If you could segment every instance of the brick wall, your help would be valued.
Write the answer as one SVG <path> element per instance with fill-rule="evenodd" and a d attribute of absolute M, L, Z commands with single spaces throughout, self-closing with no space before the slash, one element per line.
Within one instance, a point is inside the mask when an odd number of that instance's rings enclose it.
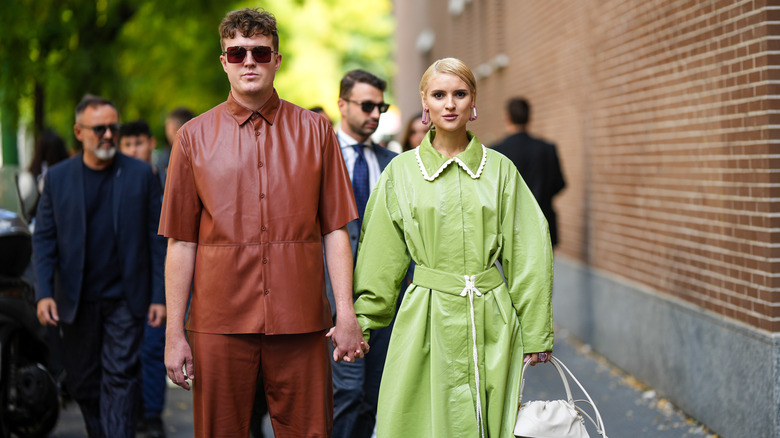
<path fill-rule="evenodd" d="M 399 44 L 397 57 L 399 76 L 419 78 L 422 72 L 418 64 L 451 55 L 462 59 L 481 77 L 478 84 L 479 120 L 470 126 L 487 145 L 504 136 L 503 104 L 509 96 L 526 95 L 533 107 L 530 132 L 557 143 L 568 186 L 556 201 L 562 238 L 557 254 L 716 313 L 771 332 L 780 332 L 780 216 L 776 201 L 780 196 L 780 1 L 490 0 L 426 0 L 404 10 L 426 15 L 436 40 L 429 54 Z M 419 110 L 419 100 L 399 98 L 404 115 Z M 397 32 L 419 33 L 423 28 L 409 29 L 399 14 Z M 498 62 L 501 54 L 509 58 L 504 68 Z"/>

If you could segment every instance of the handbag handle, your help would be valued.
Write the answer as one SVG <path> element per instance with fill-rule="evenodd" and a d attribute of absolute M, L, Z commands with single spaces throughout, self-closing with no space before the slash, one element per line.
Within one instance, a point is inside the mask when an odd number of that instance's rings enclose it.
<path fill-rule="evenodd" d="M 607 438 L 606 432 L 603 420 L 598 409 L 589 394 L 573 374 L 560 359 L 551 355 L 550 362 L 556 369 L 560 375 L 564 386 L 568 402 L 575 406 L 576 405 L 572 395 L 568 380 L 564 371 L 565 370 L 587 398 L 587 401 L 581 400 L 591 405 L 595 413 L 597 421 L 594 421 L 589 415 L 585 415 L 597 429 L 597 433 L 604 438 Z M 525 383 L 525 376 L 527 368 L 530 364 L 530 360 L 523 365 L 518 406 L 522 405 L 522 400 L 523 390 Z M 584 412 L 579 413 L 584 414 Z"/>
<path fill-rule="evenodd" d="M 574 401 L 568 380 L 562 369 L 558 364 L 559 360 L 551 355 L 550 361 L 560 375 L 565 389 L 567 400 L 569 403 L 573 403 Z M 525 384 L 525 377 L 527 368 L 530 364 L 530 360 L 524 363 L 522 371 L 521 378 L 520 392 L 519 396 L 518 407 L 522 405 L 522 401 L 523 391 Z"/>

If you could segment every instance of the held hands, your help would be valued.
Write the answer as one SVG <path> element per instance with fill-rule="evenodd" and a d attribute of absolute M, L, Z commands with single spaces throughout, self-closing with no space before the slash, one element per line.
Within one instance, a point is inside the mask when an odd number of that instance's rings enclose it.
<path fill-rule="evenodd" d="M 525 354 L 524 357 L 523 363 L 526 363 L 530 361 L 530 365 L 533 366 L 540 362 L 545 363 L 549 362 L 552 355 L 551 351 L 546 352 L 538 353 L 533 353 Z"/>
<path fill-rule="evenodd" d="M 338 317 L 336 326 L 331 328 L 325 336 L 330 338 L 333 345 L 333 359 L 335 362 L 344 361 L 350 363 L 362 358 L 368 353 L 370 348 L 368 344 L 364 341 L 361 328 L 357 321 L 356 317 L 352 316 L 352 318 L 346 317 Z"/>

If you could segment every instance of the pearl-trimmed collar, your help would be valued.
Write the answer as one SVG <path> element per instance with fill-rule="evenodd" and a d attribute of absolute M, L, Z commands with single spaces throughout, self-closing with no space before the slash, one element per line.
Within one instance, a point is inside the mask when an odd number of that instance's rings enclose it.
<path fill-rule="evenodd" d="M 434 181 L 451 163 L 455 162 L 473 179 L 479 178 L 484 168 L 487 156 L 486 147 L 478 140 L 476 136 L 469 132 L 470 141 L 466 149 L 455 157 L 451 158 L 447 158 L 441 154 L 432 147 L 431 142 L 435 133 L 429 131 L 419 147 L 415 149 L 415 156 L 424 179 L 428 181 Z"/>

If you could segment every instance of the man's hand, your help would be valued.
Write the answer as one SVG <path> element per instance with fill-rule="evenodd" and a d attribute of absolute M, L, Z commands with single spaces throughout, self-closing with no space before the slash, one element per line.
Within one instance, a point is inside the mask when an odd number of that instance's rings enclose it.
<path fill-rule="evenodd" d="M 57 326 L 59 319 L 57 308 L 57 304 L 53 298 L 42 298 L 37 304 L 37 315 L 38 319 L 43 326 L 50 325 Z"/>
<path fill-rule="evenodd" d="M 340 313 L 337 317 L 337 324 L 329 330 L 326 336 L 330 338 L 333 345 L 333 360 L 337 362 L 343 360 L 349 363 L 362 358 L 367 354 L 370 348 L 363 338 L 361 329 L 354 315 L 343 317 Z"/>
<path fill-rule="evenodd" d="M 194 370 L 191 350 L 186 338 L 183 334 L 176 336 L 166 334 L 165 352 L 164 357 L 168 376 L 172 382 L 186 390 L 190 390 L 190 385 L 187 380 L 194 380 Z"/>
<path fill-rule="evenodd" d="M 149 306 L 148 317 L 148 322 L 149 326 L 156 328 L 162 326 L 166 319 L 166 309 L 165 305 L 161 304 L 152 304 Z"/>

